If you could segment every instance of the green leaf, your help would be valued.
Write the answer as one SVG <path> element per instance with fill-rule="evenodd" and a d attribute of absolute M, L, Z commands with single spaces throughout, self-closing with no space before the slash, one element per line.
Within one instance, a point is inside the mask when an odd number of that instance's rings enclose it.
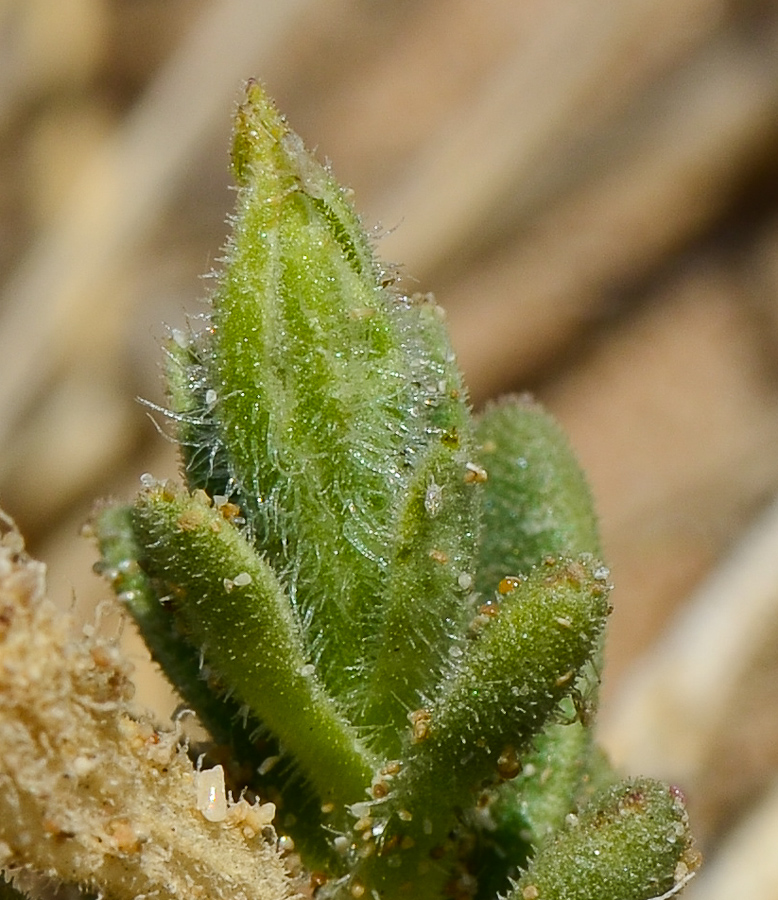
<path fill-rule="evenodd" d="M 507 397 L 488 405 L 478 420 L 477 436 L 481 446 L 479 458 L 488 473 L 483 502 L 483 522 L 478 569 L 478 588 L 488 595 L 505 575 L 520 575 L 542 561 L 545 556 L 574 555 L 585 552 L 599 555 L 599 539 L 590 490 L 566 436 L 556 421 L 542 407 L 525 397 Z"/>
<path fill-rule="evenodd" d="M 171 347 L 171 396 L 174 413 L 180 420 L 190 487 L 226 495 L 239 504 L 254 542 L 283 579 L 323 683 L 358 716 L 365 704 L 363 677 L 379 650 L 384 598 L 394 605 L 389 570 L 397 550 L 395 528 L 429 449 L 437 443 L 452 448 L 461 470 L 451 477 L 460 480 L 472 452 L 471 424 L 464 389 L 436 306 L 430 300 L 401 296 L 374 258 L 372 248 L 346 194 L 306 150 L 256 84 L 251 84 L 236 121 L 232 164 L 240 184 L 235 225 L 206 326 L 183 347 Z M 471 543 L 477 526 L 477 508 L 469 501 L 463 513 L 463 544 Z M 444 481 L 440 486 L 452 496 L 457 492 Z"/>
<path fill-rule="evenodd" d="M 165 485 L 152 487 L 140 494 L 133 512 L 133 529 L 142 548 L 141 564 L 148 577 L 157 582 L 159 596 L 168 598 L 194 645 L 202 648 L 203 656 L 235 694 L 283 743 L 324 801 L 341 806 L 361 798 L 372 776 L 374 761 L 331 699 L 325 694 L 310 658 L 306 654 L 298 626 L 285 594 L 274 573 L 219 509 L 210 507 L 204 494 L 192 498 Z"/>
<path fill-rule="evenodd" d="M 698 863 L 698 856 L 692 847 L 683 799 L 678 790 L 648 779 L 634 779 L 611 787 L 591 801 L 578 816 L 573 816 L 552 842 L 543 847 L 519 881 L 508 900 L 590 900 L 594 897 L 624 900 L 646 900 L 663 895 L 685 879 Z"/>
<path fill-rule="evenodd" d="M 458 812 L 472 804 L 481 785 L 499 780 L 501 770 L 512 778 L 516 771 L 507 772 L 561 700 L 573 687 L 577 673 L 595 649 L 609 609 L 607 583 L 597 574 L 598 564 L 586 556 L 578 560 L 557 561 L 535 569 L 474 625 L 476 629 L 455 670 L 444 681 L 428 709 L 418 711 L 404 750 L 399 771 L 388 781 L 388 796 L 377 802 L 369 814 L 380 822 L 375 852 L 356 864 L 353 879 L 387 899 L 401 896 L 407 888 L 417 897 L 447 874 L 445 847 Z"/>

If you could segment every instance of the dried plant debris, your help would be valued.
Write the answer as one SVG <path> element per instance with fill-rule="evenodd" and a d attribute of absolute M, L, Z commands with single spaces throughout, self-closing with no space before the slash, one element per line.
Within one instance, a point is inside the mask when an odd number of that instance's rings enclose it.
<path fill-rule="evenodd" d="M 200 897 L 282 900 L 295 894 L 276 848 L 272 805 L 228 800 L 215 780 L 208 785 L 209 801 L 203 804 L 202 784 L 175 731 L 162 731 L 131 711 L 131 667 L 113 643 L 94 636 L 71 637 L 69 621 L 45 597 L 45 567 L 27 556 L 20 536 L 9 519 L 3 517 L 0 545 L 0 867 L 28 892 L 52 882 L 76 885 L 101 896 L 130 900 L 144 894 L 161 898 Z"/>

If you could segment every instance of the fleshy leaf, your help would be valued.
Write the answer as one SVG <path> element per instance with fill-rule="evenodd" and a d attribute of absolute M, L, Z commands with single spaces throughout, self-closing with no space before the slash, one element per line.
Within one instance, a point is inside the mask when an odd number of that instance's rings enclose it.
<path fill-rule="evenodd" d="M 428 300 L 401 296 L 374 258 L 369 241 L 343 189 L 306 150 L 256 84 L 251 84 L 236 120 L 232 166 L 240 184 L 235 224 L 206 327 L 185 346 L 171 347 L 172 406 L 180 421 L 189 484 L 238 503 L 254 542 L 283 579 L 324 684 L 356 712 L 364 707 L 363 676 L 377 653 L 391 558 L 397 551 L 394 529 L 423 458 L 437 442 L 460 464 L 440 469 L 460 479 L 472 454 L 471 426 L 464 390 L 436 305 Z M 472 543 L 477 516 L 473 502 L 464 508 L 464 544 Z M 456 491 L 444 480 L 439 487 L 452 496 Z"/>
<path fill-rule="evenodd" d="M 490 476 L 484 487 L 483 521 L 478 570 L 478 587 L 486 593 L 494 591 L 504 576 L 524 573 L 548 555 L 575 555 L 585 552 L 599 555 L 599 539 L 590 490 L 566 436 L 556 421 L 541 406 L 525 397 L 506 397 L 488 406 L 478 419 L 477 434 L 481 447 L 479 457 Z"/>
<path fill-rule="evenodd" d="M 613 786 L 591 801 L 578 816 L 573 816 L 552 842 L 542 848 L 508 900 L 589 900 L 593 897 L 609 897 L 621 900 L 648 900 L 662 896 L 683 883 L 699 863 L 699 857 L 692 847 L 683 799 L 678 790 L 648 779 L 637 779 Z"/>
<path fill-rule="evenodd" d="M 133 511 L 133 528 L 144 551 L 140 562 L 149 578 L 156 580 L 160 596 L 169 598 L 195 646 L 201 647 L 205 659 L 245 705 L 282 741 L 323 799 L 342 806 L 360 796 L 371 777 L 374 762 L 320 684 L 314 664 L 308 658 L 288 600 L 274 573 L 219 509 L 209 506 L 205 495 L 192 498 L 167 486 L 154 486 L 140 494 Z"/>
<path fill-rule="evenodd" d="M 608 613 L 608 585 L 594 573 L 598 565 L 588 558 L 550 563 L 534 571 L 473 625 L 477 629 L 454 671 L 442 685 L 430 708 L 416 711 L 398 771 L 388 783 L 388 794 L 376 803 L 369 816 L 381 822 L 375 833 L 376 851 L 355 865 L 351 884 L 389 900 L 410 891 L 412 896 L 434 896 L 452 863 L 445 849 L 458 812 L 472 804 L 482 783 L 517 775 L 517 760 L 563 696 L 572 689 L 577 674 L 595 648 Z"/>

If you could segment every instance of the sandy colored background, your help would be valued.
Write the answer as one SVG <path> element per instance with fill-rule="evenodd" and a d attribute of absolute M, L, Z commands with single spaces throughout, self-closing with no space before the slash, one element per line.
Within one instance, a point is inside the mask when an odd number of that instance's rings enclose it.
<path fill-rule="evenodd" d="M 78 533 L 96 495 L 129 497 L 144 470 L 161 477 L 177 472 L 173 448 L 160 438 L 136 397 L 163 402 L 159 369 L 162 322 L 179 325 L 207 291 L 201 277 L 216 264 L 230 206 L 226 158 L 231 110 L 246 76 L 261 77 L 300 133 L 354 190 L 365 221 L 382 235 L 378 250 L 444 304 L 476 407 L 500 391 L 533 390 L 563 421 L 590 477 L 601 515 L 604 545 L 617 587 L 604 689 L 603 739 L 625 767 L 679 781 L 689 795 L 693 818 L 708 864 L 686 895 L 701 900 L 723 897 L 778 898 L 778 507 L 778 26 L 777 0 L 283 0 L 0 0 L 0 500 L 50 567 L 52 594 L 86 620 L 107 590 L 90 572 L 95 551 Z M 141 696 L 151 701 L 155 685 L 146 677 Z"/>

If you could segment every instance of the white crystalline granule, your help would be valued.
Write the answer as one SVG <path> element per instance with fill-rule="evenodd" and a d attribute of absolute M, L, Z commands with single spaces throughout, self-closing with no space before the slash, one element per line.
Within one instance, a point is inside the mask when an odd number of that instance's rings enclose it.
<path fill-rule="evenodd" d="M 442 503 L 443 491 L 443 487 L 435 482 L 434 476 L 430 475 L 428 484 L 425 495 L 424 504 L 425 509 L 431 517 L 437 516 L 440 511 Z"/>
<path fill-rule="evenodd" d="M 215 822 L 221 822 L 226 818 L 227 810 L 227 802 L 223 767 L 219 764 L 210 769 L 200 771 L 195 774 L 196 802 L 197 808 L 208 821 Z"/>
<path fill-rule="evenodd" d="M 185 332 L 179 329 L 174 328 L 171 332 L 171 336 L 175 344 L 182 349 L 186 349 L 189 345 L 189 341 Z"/>
<path fill-rule="evenodd" d="M 459 586 L 463 590 L 469 590 L 473 583 L 473 577 L 469 573 L 463 572 L 459 574 L 457 581 Z"/>
<path fill-rule="evenodd" d="M 252 576 L 247 572 L 240 572 L 232 581 L 233 585 L 237 587 L 248 586 L 252 581 Z"/>

